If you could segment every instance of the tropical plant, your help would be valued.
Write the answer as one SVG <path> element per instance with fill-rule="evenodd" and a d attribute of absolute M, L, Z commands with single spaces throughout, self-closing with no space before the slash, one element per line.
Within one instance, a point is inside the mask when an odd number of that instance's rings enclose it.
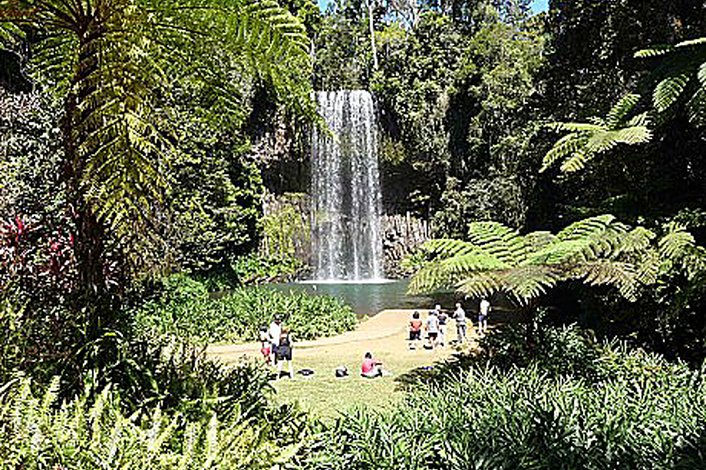
<path fill-rule="evenodd" d="M 605 117 L 597 117 L 591 118 L 589 123 L 571 122 L 555 122 L 547 125 L 550 129 L 560 132 L 570 132 L 558 140 L 544 157 L 541 171 L 545 171 L 557 161 L 563 161 L 560 168 L 564 172 L 575 172 L 583 169 L 590 160 L 613 149 L 620 144 L 633 145 L 649 142 L 652 137 L 652 132 L 649 128 L 650 122 L 649 116 L 646 112 L 630 117 L 639 101 L 641 96 L 634 94 L 627 94 L 617 102 Z"/>
<path fill-rule="evenodd" d="M 198 419 L 167 412 L 156 406 L 144 414 L 125 415 L 119 394 L 108 387 L 93 398 L 82 396 L 61 405 L 58 400 L 59 380 L 55 379 L 45 393 L 37 393 L 30 379 L 20 377 L 5 383 L 0 389 L 0 458 L 5 468 L 22 468 L 33 469 L 52 468 L 101 469 L 105 468 L 168 469 L 204 468 L 215 469 L 269 469 L 288 462 L 303 445 L 303 435 L 281 439 L 271 432 L 272 425 L 266 419 L 249 417 L 237 407 L 229 418 L 221 418 L 214 413 Z"/>
<path fill-rule="evenodd" d="M 657 112 L 662 113 L 670 109 L 680 100 L 685 99 L 689 118 L 695 124 L 703 125 L 706 121 L 706 36 L 681 42 L 674 45 L 662 45 L 640 50 L 634 54 L 636 58 L 653 59 L 659 61 L 653 73 L 658 82 L 653 93 L 653 104 Z"/>
<path fill-rule="evenodd" d="M 200 94 L 209 106 L 202 106 L 202 118 L 226 129 L 230 118 L 239 114 L 239 106 L 230 106 L 232 96 L 238 96 L 241 78 L 255 75 L 273 84 L 287 102 L 303 110 L 309 104 L 305 71 L 308 63 L 308 42 L 302 25 L 285 10 L 268 0 L 258 2 L 210 0 L 176 1 L 106 0 L 92 1 L 81 0 L 1 0 L 0 5 L 0 39 L 11 48 L 24 41 L 31 49 L 30 74 L 56 95 L 62 104 L 61 130 L 64 154 L 59 173 L 67 188 L 68 210 L 73 216 L 75 227 L 74 247 L 79 273 L 79 309 L 111 310 L 115 308 L 95 305 L 108 288 L 104 278 L 107 240 L 115 234 L 121 242 L 115 247 L 135 266 L 142 258 L 130 249 L 141 235 L 152 233 L 153 215 L 166 186 L 165 176 L 176 132 L 165 102 L 174 83 L 200 87 Z M 103 323 L 95 312 L 88 317 L 89 329 L 98 330 Z"/>
<path fill-rule="evenodd" d="M 445 239 L 430 240 L 423 247 L 430 259 L 414 276 L 408 289 L 415 293 L 432 291 L 443 288 L 454 288 L 461 293 L 475 297 L 488 296 L 498 291 L 504 291 L 524 306 L 562 281 L 577 280 L 589 285 L 614 285 L 627 299 L 634 299 L 638 285 L 653 283 L 661 270 L 669 269 L 671 263 L 684 263 L 690 265 L 693 274 L 703 269 L 704 249 L 695 246 L 693 237 L 682 226 L 670 225 L 664 236 L 654 244 L 656 234 L 643 227 L 630 228 L 611 215 L 601 215 L 573 223 L 555 235 L 548 232 L 534 232 L 523 235 L 497 222 L 476 222 L 469 224 L 468 241 Z"/>
<path fill-rule="evenodd" d="M 205 288 L 198 288 L 198 283 L 178 274 L 165 280 L 167 287 L 158 298 L 143 305 L 137 312 L 135 318 L 136 326 L 142 334 L 153 332 L 173 335 L 200 343 L 255 340 L 258 336 L 259 328 L 268 325 L 274 315 L 280 315 L 296 339 L 312 339 L 329 336 L 355 328 L 357 319 L 350 307 L 334 297 L 322 295 L 309 295 L 296 291 L 284 292 L 266 287 L 250 287 L 234 289 L 212 299 Z"/>
<path fill-rule="evenodd" d="M 310 469 L 375 469 L 380 468 L 509 470 L 515 468 L 550 469 L 603 469 L 621 466 L 641 470 L 702 468 L 705 464 L 706 448 L 706 378 L 703 371 L 695 371 L 683 364 L 670 363 L 661 356 L 627 348 L 622 342 L 595 343 L 576 327 L 547 330 L 545 351 L 551 354 L 565 352 L 561 357 L 522 356 L 523 340 L 498 345 L 516 351 L 497 351 L 477 358 L 461 356 L 466 361 L 461 368 L 458 360 L 435 364 L 428 375 L 420 375 L 408 390 L 404 400 L 387 410 L 355 410 L 345 412 L 322 436 L 323 444 L 308 459 Z M 523 365 L 507 363 L 519 358 Z"/>

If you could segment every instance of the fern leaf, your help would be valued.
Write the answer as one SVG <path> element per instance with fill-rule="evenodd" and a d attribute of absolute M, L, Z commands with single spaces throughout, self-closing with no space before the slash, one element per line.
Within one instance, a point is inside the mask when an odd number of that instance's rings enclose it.
<path fill-rule="evenodd" d="M 667 233 L 659 240 L 659 247 L 660 255 L 665 259 L 674 261 L 678 260 L 687 255 L 689 250 L 695 245 L 695 240 L 692 234 L 686 230 L 684 226 L 676 223 L 671 223 L 666 226 Z"/>
<path fill-rule="evenodd" d="M 502 272 L 501 280 L 505 290 L 512 295 L 519 301 L 524 304 L 529 300 L 545 294 L 547 290 L 555 286 L 562 278 L 562 271 L 559 267 L 544 265 L 527 265 Z"/>
<path fill-rule="evenodd" d="M 606 117 L 606 125 L 610 128 L 614 128 L 620 124 L 633 110 L 640 100 L 640 95 L 636 94 L 626 94 L 625 96 L 621 97 L 617 103 L 611 108 Z"/>
<path fill-rule="evenodd" d="M 675 50 L 673 45 L 658 45 L 651 48 L 639 50 L 634 55 L 635 58 L 649 58 L 663 56 Z"/>
<path fill-rule="evenodd" d="M 460 293 L 464 294 L 470 297 L 480 298 L 492 295 L 495 292 L 502 290 L 503 286 L 501 282 L 497 277 L 496 272 L 477 272 L 471 274 L 469 277 L 456 284 L 456 290 Z"/>
<path fill-rule="evenodd" d="M 585 136 L 578 133 L 570 133 L 558 140 L 543 158 L 542 166 L 539 172 L 544 172 L 557 161 L 575 153 L 586 143 L 587 139 Z"/>
<path fill-rule="evenodd" d="M 572 154 L 569 158 L 564 161 L 560 167 L 561 171 L 566 173 L 570 173 L 582 170 L 586 166 L 587 162 L 591 160 L 594 154 L 581 150 L 583 151 L 578 151 Z"/>
<path fill-rule="evenodd" d="M 554 122 L 546 125 L 546 127 L 552 130 L 557 131 L 584 132 L 594 132 L 603 130 L 606 128 L 602 125 L 585 123 L 573 122 Z"/>
<path fill-rule="evenodd" d="M 680 97 L 684 91 L 689 81 L 690 77 L 689 73 L 683 72 L 668 77 L 659 82 L 654 91 L 653 96 L 653 103 L 656 110 L 661 113 L 670 108 Z"/>
<path fill-rule="evenodd" d="M 697 38 L 680 42 L 680 43 L 676 44 L 675 48 L 682 48 L 689 47 L 693 46 L 706 45 L 706 37 L 699 37 L 701 38 Z"/>
<path fill-rule="evenodd" d="M 502 263 L 509 266 L 520 264 L 524 261 L 528 250 L 523 237 L 520 236 L 517 231 L 496 222 L 474 222 L 469 224 L 468 235 L 471 242 L 489 255 L 496 258 Z"/>

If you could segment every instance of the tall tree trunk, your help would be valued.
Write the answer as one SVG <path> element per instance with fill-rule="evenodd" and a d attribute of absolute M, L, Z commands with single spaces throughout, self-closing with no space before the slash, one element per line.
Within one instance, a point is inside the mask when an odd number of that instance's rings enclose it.
<path fill-rule="evenodd" d="M 96 67 L 95 58 L 89 54 L 86 47 L 81 47 L 77 64 L 70 88 L 64 100 L 64 114 L 62 124 L 62 131 L 64 154 L 63 177 L 67 192 L 68 210 L 74 224 L 73 247 L 77 272 L 77 287 L 72 299 L 72 307 L 81 317 L 87 340 L 96 339 L 105 325 L 104 318 L 110 315 L 111 309 L 105 273 L 106 260 L 104 243 L 105 231 L 90 203 L 85 197 L 85 191 L 82 180 L 86 163 L 79 151 L 79 145 L 86 130 L 81 130 L 78 124 L 82 118 L 79 103 L 88 96 L 89 90 L 82 89 L 80 78 L 89 75 Z"/>
<path fill-rule="evenodd" d="M 376 71 L 378 68 L 378 62 L 376 46 L 374 33 L 373 10 L 373 0 L 368 0 L 367 7 L 368 7 L 368 11 L 369 29 L 373 62 L 373 71 Z"/>

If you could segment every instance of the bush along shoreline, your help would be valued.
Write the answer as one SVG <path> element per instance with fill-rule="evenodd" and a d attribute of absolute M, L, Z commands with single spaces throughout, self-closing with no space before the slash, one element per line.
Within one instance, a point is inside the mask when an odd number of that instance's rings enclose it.
<path fill-rule="evenodd" d="M 244 287 L 231 290 L 218 295 L 212 295 L 203 284 L 184 275 L 175 275 L 165 279 L 159 295 L 140 306 L 135 313 L 135 327 L 141 335 L 151 331 L 161 334 L 174 334 L 200 344 L 251 341 L 257 340 L 260 327 L 268 325 L 275 315 L 281 315 L 290 332 L 299 340 L 308 340 L 335 335 L 353 329 L 357 324 L 357 317 L 351 308 L 335 297 L 323 295 L 313 296 L 298 292 L 283 292 L 267 287 Z"/>

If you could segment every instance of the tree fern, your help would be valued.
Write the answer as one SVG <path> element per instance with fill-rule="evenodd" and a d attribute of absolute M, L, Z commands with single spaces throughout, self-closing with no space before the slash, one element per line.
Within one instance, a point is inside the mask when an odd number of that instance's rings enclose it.
<path fill-rule="evenodd" d="M 645 112 L 629 118 L 639 101 L 640 96 L 635 94 L 628 94 L 620 99 L 604 118 L 596 117 L 592 118 L 590 123 L 564 122 L 549 123 L 548 128 L 558 132 L 569 132 L 555 143 L 543 159 L 542 172 L 546 170 L 557 162 L 562 161 L 560 169 L 564 172 L 575 172 L 584 168 L 588 162 L 597 156 L 606 153 L 621 144 L 632 145 L 648 142 L 653 137 L 649 127 L 649 117 Z"/>
<path fill-rule="evenodd" d="M 695 249 L 692 236 L 680 226 L 668 226 L 663 237 L 658 240 L 654 232 L 643 227 L 631 228 L 611 215 L 601 215 L 572 223 L 555 235 L 548 232 L 535 232 L 523 235 L 501 224 L 488 222 L 469 224 L 469 241 L 430 240 L 421 247 L 427 256 L 427 261 L 412 278 L 409 289 L 413 293 L 429 292 L 440 289 L 453 289 L 470 296 L 479 297 L 502 291 L 524 304 L 544 294 L 559 283 L 570 280 L 578 280 L 590 285 L 611 285 L 616 287 L 622 295 L 631 300 L 635 299 L 640 286 L 656 282 L 658 276 L 666 269 L 665 263 L 684 263 Z M 694 257 L 692 265 L 702 262 L 706 265 L 706 258 Z"/>
<path fill-rule="evenodd" d="M 165 177 L 178 124 L 172 121 L 168 107 L 161 100 L 168 95 L 173 82 L 200 84 L 214 105 L 209 117 L 221 127 L 241 111 L 230 100 L 230 96 L 239 96 L 243 78 L 250 76 L 269 82 L 284 101 L 304 113 L 314 115 L 308 92 L 308 41 L 303 25 L 274 1 L 218 0 L 30 0 L 23 2 L 0 0 L 0 11 L 13 13 L 0 16 L 0 40 L 10 46 L 26 33 L 33 35 L 30 73 L 64 102 L 63 132 L 66 165 L 65 177 L 71 194 L 74 213 L 86 212 L 96 214 L 99 220 L 124 241 L 122 246 L 129 248 L 134 238 L 149 233 L 157 203 L 164 197 L 167 184 Z M 76 244 L 86 243 L 79 222 Z"/>
<path fill-rule="evenodd" d="M 681 42 L 673 46 L 660 46 L 641 50 L 635 53 L 635 57 L 657 62 L 653 74 L 657 82 L 652 96 L 655 109 L 660 113 L 670 110 L 679 102 L 685 102 L 690 120 L 697 125 L 703 125 L 706 121 L 706 67 L 706 38 L 701 37 Z"/>

